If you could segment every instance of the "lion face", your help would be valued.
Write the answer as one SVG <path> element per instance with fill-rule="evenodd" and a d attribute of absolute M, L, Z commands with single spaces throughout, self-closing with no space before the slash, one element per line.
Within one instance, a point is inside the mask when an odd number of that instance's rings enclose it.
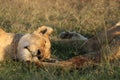
<path fill-rule="evenodd" d="M 29 61 L 34 62 L 34 61 L 43 60 L 47 58 L 47 59 L 50 58 L 51 53 L 50 52 L 51 43 L 50 42 L 49 35 L 52 33 L 53 29 L 49 27 L 43 26 L 39 28 L 37 28 L 39 29 L 33 32 L 34 33 L 24 35 L 20 40 L 18 44 L 18 49 L 17 47 L 18 54 L 18 58 L 21 60 L 25 61 Z"/>

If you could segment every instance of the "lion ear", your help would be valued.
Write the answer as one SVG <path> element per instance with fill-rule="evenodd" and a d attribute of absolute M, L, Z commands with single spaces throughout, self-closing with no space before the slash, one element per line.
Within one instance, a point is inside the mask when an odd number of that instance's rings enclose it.
<path fill-rule="evenodd" d="M 49 36 L 53 31 L 54 30 L 50 27 L 44 26 L 42 26 L 38 28 L 35 32 L 41 34 Z"/>

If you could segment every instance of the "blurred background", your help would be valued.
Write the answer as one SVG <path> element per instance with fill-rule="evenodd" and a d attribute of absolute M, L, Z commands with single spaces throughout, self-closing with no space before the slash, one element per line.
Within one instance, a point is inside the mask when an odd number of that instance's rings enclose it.
<path fill-rule="evenodd" d="M 54 28 L 54 30 L 53 37 L 57 36 L 61 31 L 75 31 L 82 34 L 83 35 L 89 37 L 91 37 L 96 34 L 95 33 L 100 31 L 102 28 L 106 27 L 108 28 L 112 26 L 117 22 L 120 21 L 120 0 L 0 0 L 0 27 L 9 32 L 22 33 L 31 32 L 33 31 L 40 26 L 45 25 Z"/>

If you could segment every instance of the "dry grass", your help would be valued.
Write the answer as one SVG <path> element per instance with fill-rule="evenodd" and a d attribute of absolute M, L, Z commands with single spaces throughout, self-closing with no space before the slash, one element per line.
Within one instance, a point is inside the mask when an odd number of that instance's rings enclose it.
<path fill-rule="evenodd" d="M 108 28 L 113 25 L 117 22 L 120 21 L 120 0 L 0 0 L 0 26 L 9 32 L 21 33 L 30 32 L 34 31 L 38 26 L 45 25 L 50 26 L 54 28 L 54 32 L 52 38 L 56 39 L 58 35 L 61 31 L 67 30 L 74 31 L 78 32 L 88 37 L 95 35 L 104 28 L 104 29 Z M 6 79 L 13 80 L 15 79 L 20 80 L 28 80 L 26 79 L 35 80 L 33 79 L 40 80 L 67 80 L 65 79 L 74 80 L 106 80 L 104 79 L 110 80 L 117 79 L 119 80 L 120 71 L 119 62 L 116 63 L 103 66 L 102 67 L 100 66 L 96 68 L 88 68 L 83 69 L 79 72 L 80 71 L 72 71 L 74 72 L 66 71 L 62 71 L 58 69 L 40 69 L 32 68 L 32 70 L 27 70 L 27 68 L 24 68 L 23 65 L 15 62 L 11 62 L 13 63 L 12 65 L 10 61 L 3 63 L 0 64 L 0 80 L 8 80 Z M 79 55 L 79 50 L 77 50 L 74 46 L 74 49 L 68 46 L 67 47 L 63 45 L 59 46 L 57 45 L 53 45 L 52 50 L 53 54 L 54 54 L 61 57 L 60 58 L 66 59 L 75 55 Z M 65 48 L 65 50 L 62 49 Z"/>
<path fill-rule="evenodd" d="M 7 31 L 17 32 L 21 31 L 26 32 L 30 31 L 39 26 L 43 25 L 47 25 L 53 27 L 55 30 L 55 34 L 56 34 L 63 30 L 70 30 L 79 32 L 85 35 L 86 35 L 90 36 L 95 34 L 95 31 L 93 30 L 99 30 L 103 27 L 106 26 L 110 26 L 119 21 L 120 19 L 120 14 L 119 16 L 120 10 L 119 11 L 120 5 L 120 1 L 118 0 L 107 0 L 109 1 L 103 0 L 95 0 L 97 1 L 91 0 L 0 0 L 0 25 L 5 28 L 9 30 Z"/>

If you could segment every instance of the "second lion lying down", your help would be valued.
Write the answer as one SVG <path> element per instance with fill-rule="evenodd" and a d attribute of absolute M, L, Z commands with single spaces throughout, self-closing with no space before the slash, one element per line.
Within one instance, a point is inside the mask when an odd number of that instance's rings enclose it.
<path fill-rule="evenodd" d="M 40 26 L 37 30 L 30 34 L 30 33 L 24 35 L 20 34 L 8 33 L 1 29 L 0 30 L 0 61 L 2 61 L 6 59 L 8 57 L 12 58 L 13 59 L 17 59 L 21 61 L 25 61 L 36 62 L 42 61 L 42 60 L 50 58 L 51 52 L 50 54 L 50 49 L 51 45 L 49 37 L 50 35 L 53 31 L 53 29 L 49 27 L 43 26 L 41 28 Z"/>
<path fill-rule="evenodd" d="M 82 55 L 78 55 L 80 56 L 73 57 L 67 60 L 57 62 L 53 63 L 48 63 L 44 62 L 40 63 L 45 65 L 43 66 L 56 66 L 64 68 L 77 69 L 78 69 L 85 66 L 91 65 L 95 65 L 107 60 L 107 61 L 111 62 L 111 61 L 120 59 L 120 23 L 119 21 L 116 25 L 106 30 L 104 30 L 99 33 L 93 37 L 89 39 L 82 45 L 81 50 L 83 50 L 84 54 Z M 73 40 L 71 43 L 71 40 L 69 40 L 69 44 L 72 44 Z M 80 44 L 79 46 L 81 46 Z M 68 37 L 68 34 L 67 35 Z"/>

